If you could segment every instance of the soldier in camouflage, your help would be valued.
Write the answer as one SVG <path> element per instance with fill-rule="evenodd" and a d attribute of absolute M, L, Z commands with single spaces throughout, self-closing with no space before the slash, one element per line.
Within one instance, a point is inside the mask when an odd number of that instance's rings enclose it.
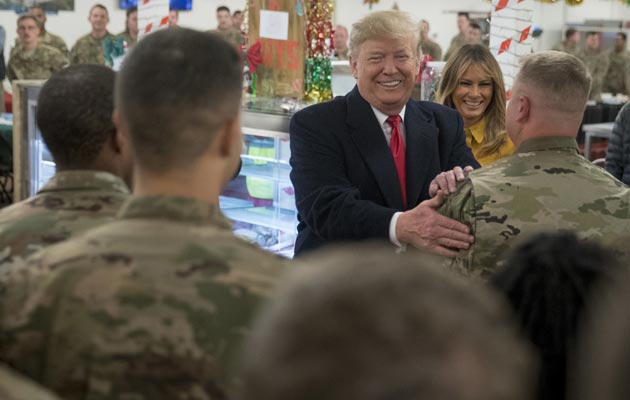
<path fill-rule="evenodd" d="M 42 6 L 38 5 L 34 5 L 29 8 L 28 13 L 36 18 L 40 25 L 41 31 L 39 39 L 39 43 L 53 47 L 57 49 L 63 54 L 67 56 L 68 54 L 68 49 L 66 44 L 64 40 L 59 36 L 51 33 L 47 31 L 45 26 L 47 19 L 45 12 Z"/>
<path fill-rule="evenodd" d="M 9 80 L 28 79 L 47 79 L 55 72 L 59 71 L 68 64 L 67 56 L 63 54 L 58 50 L 52 47 L 39 43 L 40 28 L 36 18 L 30 15 L 23 15 L 18 18 L 17 25 L 17 32 L 19 36 L 19 44 L 12 50 L 9 62 L 7 68 L 7 77 Z"/>
<path fill-rule="evenodd" d="M 130 195 L 125 181 L 130 182 L 131 169 L 130 152 L 117 132 L 111 120 L 113 109 L 113 90 L 115 73 L 104 66 L 85 65 L 69 67 L 51 77 L 43 87 L 39 95 L 37 119 L 43 139 L 56 162 L 57 172 L 35 196 L 0 210 L 0 264 L 19 260 L 43 247 L 66 239 L 105 222 L 112 220 L 123 202 Z"/>
<path fill-rule="evenodd" d="M 580 40 L 580 32 L 573 28 L 568 28 L 565 33 L 565 40 L 556 44 L 551 50 L 560 51 L 573 55 L 577 55 L 578 51 L 579 51 L 578 44 Z"/>
<path fill-rule="evenodd" d="M 608 57 L 600 48 L 600 34 L 596 32 L 587 32 L 585 42 L 585 46 L 576 56 L 582 60 L 588 69 L 592 77 L 591 92 L 590 90 L 589 100 L 600 100 L 604 79 L 607 73 L 609 65 L 609 61 Z"/>
<path fill-rule="evenodd" d="M 122 38 L 127 44 L 129 48 L 135 45 L 137 42 L 139 30 L 138 25 L 138 13 L 137 8 L 138 7 L 134 6 L 127 9 L 126 14 L 126 21 L 125 23 L 126 29 L 122 32 L 115 36 L 118 38 Z"/>
<path fill-rule="evenodd" d="M 103 44 L 104 40 L 114 40 L 115 36 L 107 31 L 107 26 L 109 19 L 107 8 L 100 4 L 97 4 L 91 7 L 88 19 L 92 27 L 92 31 L 88 34 L 78 39 L 71 51 L 70 60 L 71 64 L 98 64 L 105 65 L 105 59 L 103 49 Z"/>
<path fill-rule="evenodd" d="M 444 215 L 468 224 L 474 232 L 476 240 L 471 249 L 460 254 L 453 262 L 454 267 L 474 276 L 488 277 L 498 266 L 505 252 L 521 240 L 536 233 L 561 229 L 576 231 L 580 238 L 608 243 L 630 233 L 630 190 L 611 175 L 579 155 L 575 137 L 581 121 L 590 86 L 590 77 L 583 63 L 573 56 L 558 52 L 543 52 L 526 56 L 512 89 L 512 98 L 507 109 L 506 128 L 517 149 L 513 155 L 470 173 L 454 194 L 449 195 L 439 211 Z"/>
<path fill-rule="evenodd" d="M 457 16 L 457 22 L 459 33 L 453 37 L 447 50 L 443 61 L 448 61 L 449 58 L 456 53 L 459 48 L 465 44 L 466 40 L 466 33 L 468 30 L 470 23 L 469 13 L 463 12 L 459 12 Z"/>
<path fill-rule="evenodd" d="M 603 92 L 618 93 L 628 95 L 630 94 L 630 53 L 626 49 L 627 36 L 622 31 L 616 34 L 614 49 L 609 55 L 609 67 L 604 82 Z"/>
<path fill-rule="evenodd" d="M 0 399 L 5 400 L 58 400 L 58 398 L 48 391 L 32 382 L 20 376 L 6 367 L 0 365 Z"/>
<path fill-rule="evenodd" d="M 226 399 L 239 383 L 231 368 L 258 307 L 270 294 L 277 278 L 284 270 L 284 261 L 234 237 L 228 220 L 219 212 L 219 194 L 238 166 L 242 140 L 240 125 L 241 74 L 240 57 L 235 49 L 218 36 L 183 28 L 158 31 L 141 40 L 127 57 L 118 76 L 114 120 L 125 136 L 130 138 L 134 155 L 134 196 L 121 209 L 118 220 L 35 254 L 26 265 L 11 264 L 0 278 L 0 358 L 67 399 Z M 187 70 L 187 80 L 179 79 L 183 67 Z"/>
<path fill-rule="evenodd" d="M 225 6 L 219 6 L 216 11 L 217 25 L 216 30 L 211 30 L 210 32 L 216 33 L 232 44 L 238 49 L 240 49 L 243 43 L 243 37 L 241 33 L 240 29 L 234 28 L 229 8 Z"/>
<path fill-rule="evenodd" d="M 440 61 L 442 56 L 442 50 L 440 46 L 430 38 L 429 31 L 430 27 L 428 21 L 423 19 L 421 22 L 422 26 L 421 35 L 421 45 L 422 53 L 430 56 L 435 61 Z"/>

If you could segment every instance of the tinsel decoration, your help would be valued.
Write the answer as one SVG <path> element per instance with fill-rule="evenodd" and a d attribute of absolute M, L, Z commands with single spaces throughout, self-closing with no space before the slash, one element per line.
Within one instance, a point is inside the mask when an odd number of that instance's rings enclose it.
<path fill-rule="evenodd" d="M 307 17 L 306 26 L 306 43 L 307 47 L 306 51 L 305 70 L 305 100 L 316 103 L 332 99 L 332 67 L 330 59 L 333 49 L 332 41 L 333 29 L 332 23 L 333 5 L 333 0 L 308 0 L 306 3 L 306 13 Z"/>
<path fill-rule="evenodd" d="M 377 3 L 381 0 L 363 0 L 364 5 L 365 4 L 368 4 L 370 10 L 371 8 L 372 10 L 372 5 Z"/>
<path fill-rule="evenodd" d="M 570 6 L 575 6 L 583 4 L 584 0 L 565 0 L 565 3 Z"/>

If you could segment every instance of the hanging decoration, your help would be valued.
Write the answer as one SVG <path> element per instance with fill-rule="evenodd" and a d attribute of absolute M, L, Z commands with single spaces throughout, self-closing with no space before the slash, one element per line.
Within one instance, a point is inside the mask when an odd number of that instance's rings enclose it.
<path fill-rule="evenodd" d="M 370 10 L 371 8 L 372 10 L 372 5 L 375 4 L 379 3 L 380 0 L 363 0 L 363 4 L 368 4 Z"/>
<path fill-rule="evenodd" d="M 533 22 L 534 8 L 534 3 L 530 0 L 493 0 L 491 19 L 492 23 L 490 33 L 490 49 L 500 65 L 503 74 L 506 91 L 509 92 L 519 68 L 519 58 L 531 52 L 531 35 Z"/>
<path fill-rule="evenodd" d="M 630 6 L 630 0 L 619 0 L 620 2 L 626 5 Z"/>
<path fill-rule="evenodd" d="M 570 6 L 577 6 L 583 4 L 584 0 L 565 0 L 565 3 Z"/>
<path fill-rule="evenodd" d="M 333 49 L 332 39 L 333 33 L 332 19 L 333 9 L 333 0 L 308 0 L 306 6 L 306 13 L 307 17 L 306 28 L 306 41 L 307 47 L 306 51 L 305 72 L 305 100 L 312 102 L 320 102 L 332 99 L 332 67 L 330 59 Z"/>

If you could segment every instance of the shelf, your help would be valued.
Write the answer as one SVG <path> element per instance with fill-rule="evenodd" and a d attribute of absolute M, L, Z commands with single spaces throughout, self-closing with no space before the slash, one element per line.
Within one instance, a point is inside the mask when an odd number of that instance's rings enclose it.
<path fill-rule="evenodd" d="M 269 207 L 258 207 L 242 208 L 228 209 L 223 211 L 224 215 L 228 218 L 232 220 L 284 231 L 287 232 L 296 232 L 297 226 L 297 213 L 293 210 L 287 210 L 271 206 Z"/>

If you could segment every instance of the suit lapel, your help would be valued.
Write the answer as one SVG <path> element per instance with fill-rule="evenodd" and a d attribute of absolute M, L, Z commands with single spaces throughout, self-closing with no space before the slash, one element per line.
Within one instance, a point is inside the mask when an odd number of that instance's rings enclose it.
<path fill-rule="evenodd" d="M 372 173 L 382 193 L 388 207 L 402 210 L 402 196 L 398 180 L 394 178 L 397 174 L 393 158 L 382 130 L 369 104 L 360 95 L 356 86 L 348 96 L 347 123 L 350 127 L 349 131 L 351 138 L 368 168 Z"/>
<path fill-rule="evenodd" d="M 437 140 L 439 132 L 431 116 L 423 110 L 420 104 L 414 101 L 409 101 L 407 105 L 404 117 L 406 137 L 406 155 L 407 195 L 409 204 L 409 208 L 413 208 L 419 201 L 421 196 L 421 191 L 424 185 L 435 177 L 427 175 L 429 172 L 433 157 L 438 153 Z"/>

